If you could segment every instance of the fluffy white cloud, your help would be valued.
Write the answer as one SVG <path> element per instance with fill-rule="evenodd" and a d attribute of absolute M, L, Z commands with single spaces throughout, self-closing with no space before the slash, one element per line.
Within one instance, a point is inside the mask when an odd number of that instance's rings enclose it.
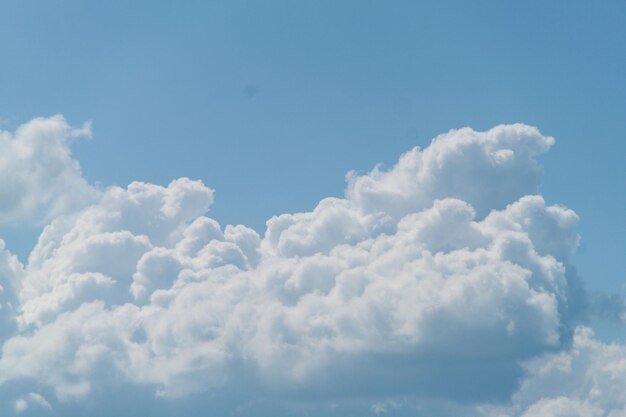
<path fill-rule="evenodd" d="M 20 329 L 1 347 L 0 382 L 34 380 L 53 390 L 61 401 L 86 397 L 98 386 L 123 383 L 153 386 L 161 396 L 178 397 L 204 391 L 247 391 L 250 396 L 273 398 L 371 398 L 371 412 L 382 413 L 402 403 L 384 398 L 408 396 L 474 404 L 506 400 L 516 389 L 524 371 L 528 376 L 515 398 L 517 407 L 503 411 L 534 416 L 575 407 L 555 394 L 535 404 L 523 398 L 541 372 L 520 363 L 564 348 L 569 342 L 569 284 L 566 263 L 578 244 L 576 213 L 565 208 L 548 204 L 536 193 L 542 171 L 533 157 L 549 148 L 554 141 L 528 125 L 511 125 L 480 132 L 465 128 L 436 138 L 427 149 L 408 151 L 392 169 L 350 176 L 345 198 L 324 198 L 312 212 L 279 215 L 269 220 L 264 238 L 243 225 L 223 227 L 205 215 L 213 200 L 213 191 L 197 180 L 179 179 L 165 187 L 142 183 L 107 189 L 91 204 L 79 211 L 55 218 L 44 230 L 26 265 L 0 260 L 18 279 L 15 289 L 19 307 L 16 319 Z M 604 406 L 578 398 L 592 413 Z M 583 342 L 578 333 L 573 346 Z"/>
<path fill-rule="evenodd" d="M 142 183 L 133 183 L 125 190 L 115 187 L 108 190 L 97 203 L 74 215 L 58 218 L 45 228 L 30 256 L 26 275 L 21 282 L 19 296 L 23 310 L 18 320 L 23 326 L 34 323 L 40 325 L 55 318 L 58 313 L 74 308 L 87 301 L 105 299 L 111 304 L 120 304 L 129 300 L 128 285 L 132 276 L 137 278 L 132 292 L 138 293 L 146 283 L 157 279 L 156 274 L 166 274 L 167 270 L 161 270 L 163 264 L 155 265 L 156 253 L 184 239 L 185 226 L 208 209 L 212 201 L 212 191 L 199 182 L 186 179 L 174 180 L 168 188 Z M 146 277 L 145 272 L 154 272 L 152 276 Z"/>
<path fill-rule="evenodd" d="M 367 175 L 361 176 L 352 173 L 348 176 L 349 182 L 347 195 L 366 211 L 382 211 L 396 218 L 429 207 L 434 199 L 454 197 L 470 203 L 481 217 L 493 209 L 499 209 L 522 196 L 536 193 L 543 171 L 533 157 L 548 150 L 554 142 L 553 138 L 542 135 L 536 128 L 521 124 L 497 126 L 485 132 L 478 132 L 468 128 L 454 130 L 439 136 L 424 150 L 416 148 L 404 154 L 390 172 L 377 168 Z"/>
<path fill-rule="evenodd" d="M 48 118 L 38 118 L 18 127 L 14 133 L 0 131 L 0 207 L 0 224 L 11 222 L 29 222 L 50 219 L 58 215 L 83 207 L 94 200 L 99 192 L 89 185 L 81 175 L 79 164 L 71 156 L 69 141 L 73 138 L 91 135 L 90 125 L 87 124 L 80 128 L 72 128 L 61 115 Z"/>

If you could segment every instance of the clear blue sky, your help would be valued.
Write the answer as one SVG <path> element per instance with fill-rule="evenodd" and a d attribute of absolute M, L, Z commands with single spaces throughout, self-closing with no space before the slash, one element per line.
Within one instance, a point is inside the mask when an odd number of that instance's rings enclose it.
<path fill-rule="evenodd" d="M 579 213 L 581 244 L 573 263 L 589 289 L 625 296 L 626 264 L 626 8 L 625 0 L 383 1 L 167 1 L 5 0 L 0 3 L 0 129 L 10 131 L 35 117 L 62 114 L 74 126 L 92 120 L 93 140 L 79 140 L 72 148 L 86 178 L 92 183 L 123 186 L 137 180 L 166 185 L 179 176 L 199 179 L 217 191 L 210 215 L 223 225 L 243 223 L 263 234 L 266 220 L 276 214 L 309 211 L 325 196 L 343 196 L 347 171 L 368 171 L 379 162 L 388 167 L 413 146 L 427 147 L 434 136 L 465 125 L 481 131 L 499 124 L 519 122 L 538 127 L 543 134 L 555 137 L 556 145 L 539 159 L 546 172 L 540 190 L 548 204 L 564 205 Z M 0 236 L 23 261 L 39 235 L 41 225 L 0 226 Z M 597 332 L 623 341 L 623 324 L 597 323 Z"/>

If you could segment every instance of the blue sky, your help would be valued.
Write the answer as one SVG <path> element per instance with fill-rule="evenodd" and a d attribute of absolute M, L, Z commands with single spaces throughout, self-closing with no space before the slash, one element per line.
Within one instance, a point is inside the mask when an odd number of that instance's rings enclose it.
<path fill-rule="evenodd" d="M 623 122 L 626 111 L 626 6 L 623 1 L 473 1 L 329 1 L 307 2 L 285 1 L 174 2 L 154 1 L 7 1 L 0 3 L 0 129 L 11 133 L 34 118 L 62 114 L 72 127 L 91 121 L 91 139 L 70 139 L 71 157 L 81 165 L 82 177 L 71 183 L 88 193 L 138 181 L 166 186 L 180 176 L 202 181 L 216 193 L 210 198 L 190 185 L 179 185 L 205 197 L 210 217 L 222 224 L 245 224 L 264 236 L 267 219 L 285 213 L 311 212 L 324 197 L 343 197 L 348 170 L 364 176 L 378 163 L 390 170 L 401 155 L 416 146 L 425 149 L 437 135 L 466 126 L 482 132 L 501 124 L 524 123 L 557 140 L 550 150 L 533 155 L 545 169 L 541 181 L 519 188 L 541 194 L 546 204 L 570 207 L 579 217 L 580 246 L 563 264 L 575 269 L 592 297 L 623 301 L 626 239 L 625 142 Z M 69 206 L 84 208 L 84 201 L 62 200 L 63 210 L 42 218 L 25 217 L 0 224 L 0 237 L 24 264 L 44 225 Z M 596 331 L 604 341 L 623 340 L 623 324 L 592 318 Z M 43 383 L 45 394 L 53 407 L 64 407 L 57 380 Z M 160 384 L 147 377 L 138 389 Z M 52 198 L 35 209 L 45 211 Z M 530 356 L 510 354 L 516 361 Z"/>

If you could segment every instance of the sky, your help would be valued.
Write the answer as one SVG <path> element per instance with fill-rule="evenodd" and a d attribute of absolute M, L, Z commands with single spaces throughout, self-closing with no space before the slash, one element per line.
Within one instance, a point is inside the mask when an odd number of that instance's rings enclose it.
<path fill-rule="evenodd" d="M 626 334 L 624 330 L 626 218 L 624 117 L 626 113 L 626 3 L 622 1 L 316 1 L 185 1 L 6 1 L 0 3 L 0 282 L 0 414 L 5 415 L 253 415 L 604 416 L 626 416 Z"/>

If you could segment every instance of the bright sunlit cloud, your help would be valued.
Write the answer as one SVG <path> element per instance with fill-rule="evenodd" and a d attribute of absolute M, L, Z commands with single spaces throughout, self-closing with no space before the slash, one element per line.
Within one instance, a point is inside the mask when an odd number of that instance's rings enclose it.
<path fill-rule="evenodd" d="M 549 150 L 555 140 L 524 124 L 500 125 L 481 132 L 466 127 L 437 136 L 427 148 L 408 150 L 392 168 L 349 174 L 344 198 L 325 198 L 310 212 L 280 214 L 268 220 L 264 236 L 244 225 L 222 225 L 208 216 L 215 192 L 200 181 L 180 177 L 165 186 L 141 182 L 101 189 L 87 183 L 70 151 L 72 137 L 90 135 L 89 127 L 74 129 L 60 116 L 36 119 L 0 136 L 1 222 L 47 222 L 27 261 L 21 264 L 0 240 L 1 329 L 0 398 L 12 407 L 5 412 L 24 413 L 34 410 L 52 414 L 94 406 L 106 413 L 108 393 L 120 388 L 151 392 L 153 402 L 188 401 L 191 410 L 201 393 L 203 406 L 246 415 L 351 412 L 398 415 L 419 409 L 439 415 L 525 416 L 626 416 L 625 378 L 626 346 L 600 342 L 577 320 L 586 304 L 570 261 L 579 244 L 577 213 L 567 208 L 547 203 L 538 191 L 543 171 L 536 158 Z"/>

